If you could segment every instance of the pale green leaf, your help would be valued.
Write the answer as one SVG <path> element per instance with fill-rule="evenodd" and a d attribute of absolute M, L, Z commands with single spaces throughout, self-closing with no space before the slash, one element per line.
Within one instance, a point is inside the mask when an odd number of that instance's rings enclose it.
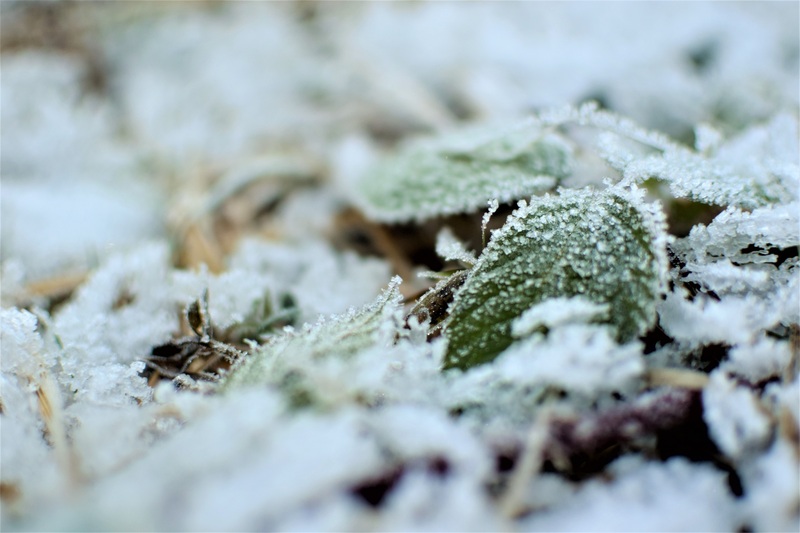
<path fill-rule="evenodd" d="M 411 143 L 401 148 L 397 155 L 385 161 L 361 180 L 356 201 L 364 212 L 372 219 L 389 222 L 403 222 L 478 210 L 491 199 L 507 202 L 553 189 L 570 171 L 571 149 L 563 138 L 545 128 L 528 123 L 509 131 L 494 131 L 480 130 Z"/>
<path fill-rule="evenodd" d="M 665 224 L 660 210 L 642 200 L 643 190 L 614 188 L 601 192 L 590 190 L 562 191 L 560 195 L 535 198 L 530 205 L 522 205 L 493 236 L 453 303 L 444 329 L 448 342 L 444 368 L 458 367 L 463 369 L 492 360 L 513 342 L 512 324 L 532 306 L 549 298 L 581 296 L 590 302 L 608 307 L 606 322 L 610 325 L 619 341 L 627 341 L 645 332 L 654 322 L 656 304 L 664 285 L 668 268 Z"/>

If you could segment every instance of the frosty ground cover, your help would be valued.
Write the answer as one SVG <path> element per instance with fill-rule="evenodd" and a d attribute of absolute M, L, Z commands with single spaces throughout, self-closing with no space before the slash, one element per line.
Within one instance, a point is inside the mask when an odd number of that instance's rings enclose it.
<path fill-rule="evenodd" d="M 77 3 L 57 1 L 0 3 L 0 89 L 2 206 L 0 346 L 0 528 L 11 531 L 222 530 L 577 531 L 797 531 L 800 526 L 800 269 L 799 27 L 797 3 L 320 3 L 158 2 Z"/>

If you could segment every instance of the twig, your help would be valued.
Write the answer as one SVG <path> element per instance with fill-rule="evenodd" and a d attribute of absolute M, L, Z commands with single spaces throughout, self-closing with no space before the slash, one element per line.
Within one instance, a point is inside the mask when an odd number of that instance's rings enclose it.
<path fill-rule="evenodd" d="M 529 431 L 522 454 L 521 459 L 513 471 L 508 487 L 501 497 L 498 505 L 501 515 L 511 519 L 516 518 L 525 512 L 525 495 L 528 487 L 535 478 L 539 471 L 544 458 L 545 451 L 549 438 L 549 430 L 551 415 L 547 412 L 543 412 L 535 421 Z"/>
<path fill-rule="evenodd" d="M 796 324 L 792 324 L 790 327 L 790 359 L 784 371 L 783 378 L 784 383 L 791 383 L 796 379 L 800 370 L 800 325 Z"/>

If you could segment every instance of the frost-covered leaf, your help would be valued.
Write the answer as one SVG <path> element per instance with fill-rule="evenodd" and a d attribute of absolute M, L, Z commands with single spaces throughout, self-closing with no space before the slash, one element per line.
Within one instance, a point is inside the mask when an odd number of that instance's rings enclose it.
<path fill-rule="evenodd" d="M 679 272 L 674 273 L 684 282 L 694 283 L 701 291 L 714 294 L 718 297 L 733 295 L 743 298 L 761 297 L 769 301 L 767 316 L 778 309 L 783 298 L 780 294 L 793 291 L 792 286 L 797 284 L 798 263 L 797 250 L 800 245 L 800 205 L 796 202 L 783 205 L 772 205 L 756 209 L 750 212 L 731 207 L 719 214 L 708 226 L 696 225 L 687 237 L 675 241 L 673 249 L 682 264 Z M 791 323 L 791 308 L 775 321 Z M 792 308 L 797 310 L 796 291 Z M 756 306 L 762 305 L 754 300 Z"/>
<path fill-rule="evenodd" d="M 312 403 L 317 392 L 306 386 L 307 374 L 313 372 L 314 365 L 333 359 L 347 359 L 372 346 L 391 343 L 395 337 L 400 298 L 398 290 L 400 279 L 396 277 L 387 289 L 372 303 L 359 310 L 322 320 L 299 331 L 289 331 L 269 342 L 232 369 L 221 384 L 221 390 L 230 390 L 252 385 L 265 384 L 277 385 L 285 390 L 294 404 Z"/>
<path fill-rule="evenodd" d="M 783 205 L 768 206 L 748 212 L 732 207 L 719 214 L 708 226 L 700 225 L 693 228 L 689 236 L 676 242 L 675 250 L 683 254 L 688 263 L 706 263 L 725 258 L 738 264 L 771 262 L 776 259 L 770 256 L 770 249 L 785 249 L 800 246 L 800 205 L 797 201 Z"/>
<path fill-rule="evenodd" d="M 790 201 L 796 194 L 796 187 L 791 186 L 792 170 L 777 166 L 747 169 L 732 168 L 728 165 L 711 161 L 697 154 L 688 151 L 684 152 L 653 156 L 638 160 L 625 167 L 624 177 L 638 183 L 648 179 L 655 178 L 667 182 L 672 196 L 711 205 L 733 205 L 749 209 L 776 203 Z"/>
<path fill-rule="evenodd" d="M 533 124 L 523 124 L 511 130 L 499 131 L 477 130 L 436 139 L 416 142 L 404 146 L 396 156 L 387 160 L 372 172 L 366 174 L 360 184 L 356 200 L 367 215 L 376 220 L 391 222 L 422 220 L 436 216 L 473 211 L 483 206 L 491 199 L 507 202 L 551 189 L 570 172 L 571 148 L 561 136 Z"/>
<path fill-rule="evenodd" d="M 797 139 L 797 119 L 782 114 L 765 126 L 754 127 L 731 139 L 712 154 L 699 153 L 681 146 L 666 146 L 662 153 L 638 157 L 626 152 L 613 142 L 605 142 L 605 155 L 608 161 L 622 173 L 625 179 L 637 183 L 652 179 L 664 181 L 668 185 L 671 195 L 676 198 L 685 198 L 708 205 L 735 206 L 748 209 L 795 201 L 800 190 L 800 169 L 796 142 L 786 142 L 791 139 Z"/>
<path fill-rule="evenodd" d="M 530 206 L 521 202 L 521 207 L 492 238 L 454 302 L 446 327 L 448 346 L 444 368 L 466 368 L 492 360 L 512 343 L 511 324 L 530 307 L 549 298 L 581 295 L 598 305 L 607 304 L 609 309 L 608 321 L 620 341 L 629 340 L 643 333 L 655 319 L 655 308 L 667 271 L 665 227 L 662 214 L 653 205 L 642 202 L 643 191 L 614 188 L 601 192 L 589 190 L 562 191 L 561 195 L 534 199 Z"/>

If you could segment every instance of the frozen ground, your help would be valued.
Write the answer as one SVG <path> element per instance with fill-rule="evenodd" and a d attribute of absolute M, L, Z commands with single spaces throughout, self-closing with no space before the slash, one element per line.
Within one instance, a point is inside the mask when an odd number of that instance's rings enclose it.
<path fill-rule="evenodd" d="M 4 530 L 276 530 L 797 531 L 800 527 L 800 326 L 798 101 L 800 85 L 798 3 L 593 3 L 81 2 L 4 0 L 0 5 L 0 138 L 2 291 L 0 393 L 0 527 Z M 441 333 L 410 306 L 433 282 L 420 272 L 475 265 L 462 293 L 481 298 L 481 276 L 508 251 L 502 239 L 521 227 L 529 238 L 550 231 L 549 218 L 524 226 L 538 210 L 583 223 L 601 211 L 559 213 L 559 200 L 529 198 L 555 186 L 609 188 L 643 214 L 643 229 L 623 217 L 619 223 L 652 262 L 593 274 L 578 296 L 557 292 L 511 318 L 508 348 L 486 364 L 447 370 L 461 319 L 479 323 L 463 295 Z M 525 261 L 541 273 L 571 252 L 568 268 L 579 271 L 595 254 L 627 261 L 627 241 L 585 242 L 556 232 Z M 617 309 L 591 297 L 620 288 L 654 297 L 634 304 L 633 319 L 615 322 Z M 496 230 L 521 200 L 527 200 L 482 255 L 481 217 L 491 199 L 503 201 L 482 222 Z M 525 182 L 516 164 L 534 147 L 545 163 Z M 152 359 L 203 345 L 196 360 Z M 618 283 L 653 268 L 645 288 Z M 230 374 L 223 356 L 224 352 L 240 359 Z M 567 191 L 557 198 L 603 197 Z M 498 284 L 519 278 L 509 269 Z"/>

